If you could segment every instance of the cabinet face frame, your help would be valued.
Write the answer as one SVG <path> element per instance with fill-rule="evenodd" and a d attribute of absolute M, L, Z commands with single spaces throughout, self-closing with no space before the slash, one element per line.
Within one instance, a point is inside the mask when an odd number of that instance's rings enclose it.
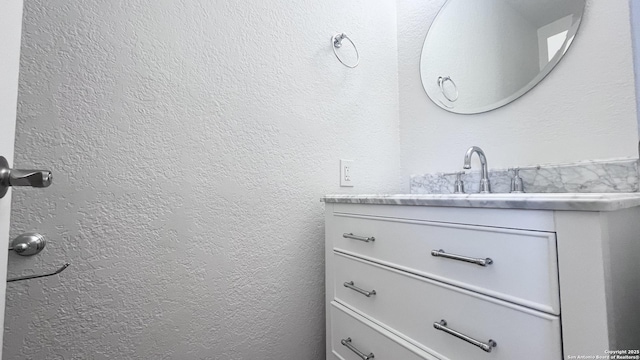
<path fill-rule="evenodd" d="M 558 256 L 563 334 L 564 357 L 583 355 L 605 355 L 604 350 L 633 350 L 640 349 L 640 314 L 638 302 L 640 298 L 640 263 L 637 259 L 640 254 L 640 207 L 609 212 L 555 211 L 555 218 L 558 243 Z"/>
<path fill-rule="evenodd" d="M 606 350 L 640 349 L 640 312 L 636 301 L 640 298 L 640 261 L 635 260 L 640 252 L 640 207 L 608 212 L 526 210 L 450 208 L 414 206 L 325 203 L 325 223 L 326 229 L 333 225 L 333 212 L 393 217 L 416 220 L 424 220 L 528 230 L 553 232 L 557 235 L 558 272 L 559 276 L 563 350 L 564 358 L 579 355 L 604 355 Z M 325 240 L 325 259 L 327 314 L 333 297 L 332 242 Z M 330 316 L 326 316 L 327 329 L 331 329 Z M 327 349 L 332 348 L 328 336 Z"/>

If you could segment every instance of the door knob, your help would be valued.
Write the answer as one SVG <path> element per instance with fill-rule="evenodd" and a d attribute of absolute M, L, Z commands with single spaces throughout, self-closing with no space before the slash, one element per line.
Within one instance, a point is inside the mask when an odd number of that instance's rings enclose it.
<path fill-rule="evenodd" d="M 13 240 L 9 249 L 15 251 L 16 254 L 23 256 L 29 256 L 37 254 L 45 248 L 46 244 L 46 239 L 41 235 L 37 233 L 25 233 L 20 235 Z"/>
<path fill-rule="evenodd" d="M 7 191 L 9 186 L 26 186 L 44 188 L 52 184 L 52 172 L 45 170 L 30 170 L 10 169 L 7 160 L 2 156 L 0 156 L 0 198 L 4 197 Z"/>

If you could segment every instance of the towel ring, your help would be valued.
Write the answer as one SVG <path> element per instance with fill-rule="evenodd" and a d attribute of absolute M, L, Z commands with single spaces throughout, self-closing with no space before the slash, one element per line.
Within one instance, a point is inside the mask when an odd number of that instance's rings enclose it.
<path fill-rule="evenodd" d="M 360 58 L 359 53 L 355 44 L 346 34 L 342 33 L 338 33 L 331 38 L 333 51 L 337 59 L 345 66 L 350 68 L 354 68 L 358 66 Z M 342 40 L 347 39 L 352 45 L 356 53 L 357 59 L 355 65 L 350 65 L 344 62 L 337 54 L 336 49 L 342 47 Z"/>
<path fill-rule="evenodd" d="M 446 99 L 451 102 L 454 102 L 458 100 L 459 94 L 457 86 L 453 80 L 448 76 L 444 77 L 439 77 L 438 80 L 438 84 L 441 92 Z M 455 90 L 455 98 L 453 98 L 449 97 L 444 89 L 444 83 L 447 81 L 451 82 Z"/>

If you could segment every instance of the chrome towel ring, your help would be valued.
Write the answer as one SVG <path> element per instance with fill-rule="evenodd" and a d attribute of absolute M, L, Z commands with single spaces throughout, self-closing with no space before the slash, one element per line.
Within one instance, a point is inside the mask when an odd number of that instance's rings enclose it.
<path fill-rule="evenodd" d="M 441 92 L 446 99 L 451 102 L 454 102 L 458 100 L 459 94 L 457 86 L 453 80 L 448 76 L 444 76 L 446 77 L 439 77 L 438 80 L 438 84 Z M 447 81 L 451 82 L 452 85 L 455 90 L 455 97 L 453 98 L 449 97 L 446 92 L 444 88 L 444 83 Z"/>
<path fill-rule="evenodd" d="M 333 51 L 337 59 L 345 66 L 350 68 L 354 68 L 358 66 L 360 59 L 359 53 L 356 46 L 352 40 L 344 33 L 338 33 L 331 38 Z M 355 65 L 350 65 L 346 63 L 341 59 L 337 53 L 336 49 L 342 47 L 342 40 L 345 39 L 351 43 L 356 53 L 357 58 Z"/>

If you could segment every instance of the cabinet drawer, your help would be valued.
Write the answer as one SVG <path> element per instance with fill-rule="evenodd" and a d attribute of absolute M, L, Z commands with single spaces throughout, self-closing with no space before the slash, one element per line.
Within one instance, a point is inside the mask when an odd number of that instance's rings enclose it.
<path fill-rule="evenodd" d="M 559 314 L 559 300 L 556 240 L 554 233 L 443 223 L 339 214 L 334 214 L 331 220 L 333 225 L 327 228 L 327 237 L 334 250 L 482 293 L 553 314 Z M 486 266 L 463 261 L 458 257 L 450 258 L 451 254 L 486 261 Z M 346 234 L 353 234 L 356 239 L 351 238 Z M 374 237 L 373 241 L 362 241 Z"/>
<path fill-rule="evenodd" d="M 562 359 L 559 317 L 516 305 L 435 281 L 338 253 L 334 253 L 332 261 L 334 268 L 334 289 L 336 301 L 360 313 L 383 326 L 398 332 L 414 342 L 423 346 L 437 357 L 453 359 L 533 360 L 544 359 Z M 477 346 L 433 326 L 444 319 L 447 327 L 485 344 L 492 340 L 498 343 L 489 354 Z M 344 286 L 345 283 L 360 288 L 362 292 Z M 364 292 L 369 292 L 368 298 Z"/>
<path fill-rule="evenodd" d="M 332 303 L 330 311 L 331 321 L 331 348 L 327 355 L 327 359 L 356 360 L 363 360 L 354 351 L 359 351 L 366 355 L 373 353 L 375 360 L 437 360 L 437 359 L 407 343 L 401 339 L 358 315 L 350 311 L 339 304 Z M 347 343 L 355 349 L 352 350 L 343 344 L 341 340 L 351 340 Z"/>

